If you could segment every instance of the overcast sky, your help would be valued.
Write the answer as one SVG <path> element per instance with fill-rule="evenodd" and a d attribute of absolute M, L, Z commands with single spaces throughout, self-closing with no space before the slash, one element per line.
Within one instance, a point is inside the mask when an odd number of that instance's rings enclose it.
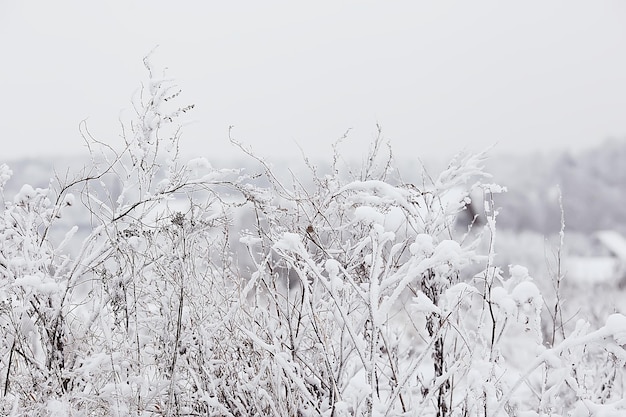
<path fill-rule="evenodd" d="M 141 59 L 158 44 L 154 57 L 182 87 L 181 104 L 196 104 L 191 123 L 184 131 L 182 145 L 186 153 L 209 156 L 234 154 L 227 140 L 228 125 L 235 125 L 234 135 L 264 155 L 299 156 L 298 144 L 309 154 L 317 156 L 328 152 L 332 142 L 352 127 L 346 151 L 359 156 L 380 125 L 400 156 L 450 155 L 462 149 L 480 150 L 496 142 L 499 152 L 520 152 L 560 148 L 581 149 L 611 137 L 626 138 L 626 3 L 622 1 L 365 1 L 209 1 L 205 2 L 139 1 L 0 1 L 0 160 L 24 156 L 80 153 L 84 148 L 77 125 L 86 118 L 93 134 L 101 140 L 117 144 L 120 111 L 130 107 L 130 96 L 146 76 Z"/>

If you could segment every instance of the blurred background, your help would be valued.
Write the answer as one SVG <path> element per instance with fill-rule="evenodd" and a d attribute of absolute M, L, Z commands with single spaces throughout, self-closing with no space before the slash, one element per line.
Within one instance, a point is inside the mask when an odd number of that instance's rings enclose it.
<path fill-rule="evenodd" d="M 193 2 L 139 1 L 82 2 L 77 0 L 16 2 L 0 0 L 0 163 L 7 163 L 15 173 L 4 192 L 8 198 L 24 183 L 45 187 L 53 171 L 82 166 L 87 151 L 78 126 L 84 120 L 94 138 L 112 145 L 121 145 L 120 125 L 132 115 L 131 97 L 148 78 L 141 59 L 153 50 L 153 62 L 180 85 L 182 105 L 195 104 L 181 138 L 182 153 L 188 156 L 205 156 L 215 165 L 244 167 L 249 161 L 228 140 L 229 125 L 237 139 L 279 165 L 297 168 L 303 153 L 315 161 L 330 161 L 333 143 L 349 131 L 341 149 L 346 160 L 361 161 L 380 124 L 385 139 L 391 141 L 397 165 L 407 178 L 420 174 L 416 160 L 437 171 L 458 151 L 478 152 L 492 146 L 487 171 L 510 192 L 498 197 L 498 250 L 501 267 L 520 262 L 549 292 L 558 267 L 557 253 L 561 218 L 560 197 L 566 222 L 563 270 L 569 278 L 573 309 L 621 309 L 626 273 L 626 83 L 626 3 L 620 0 L 527 2 L 321 1 L 307 3 L 280 1 Z M 602 292 L 602 304 L 575 301 L 589 296 L 589 288 Z"/>

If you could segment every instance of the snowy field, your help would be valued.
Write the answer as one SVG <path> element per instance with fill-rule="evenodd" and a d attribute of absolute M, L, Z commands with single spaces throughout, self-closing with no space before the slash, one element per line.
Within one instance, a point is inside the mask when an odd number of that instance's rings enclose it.
<path fill-rule="evenodd" d="M 0 1 L 0 295 L 0 417 L 155 417 L 159 416 L 288 417 L 626 417 L 626 209 L 626 3 L 612 0 L 588 2 L 554 1 L 391 2 L 373 1 L 257 2 L 77 1 Z"/>
<path fill-rule="evenodd" d="M 127 129 L 122 146 L 116 148 L 91 139 L 92 159 L 51 179 L 31 178 L 6 164 L 0 165 L 2 220 L 0 224 L 0 382 L 2 415 L 101 416 L 153 415 L 294 416 L 617 416 L 626 414 L 625 387 L 626 335 L 621 258 L 617 231 L 611 233 L 601 257 L 590 250 L 599 246 L 582 233 L 557 220 L 557 234 L 498 227 L 498 219 L 507 219 L 506 188 L 485 172 L 486 155 L 460 154 L 438 173 L 425 172 L 407 182 L 385 147 L 382 134 L 372 142 L 368 157 L 358 166 L 344 161 L 339 147 L 320 166 L 311 161 L 300 171 L 286 176 L 236 142 L 249 167 L 216 168 L 204 157 L 184 161 L 177 155 L 178 131 L 174 122 L 186 107 L 172 106 L 168 80 L 151 79 L 147 97 L 137 98 L 138 116 Z M 556 211 L 567 216 L 566 195 L 558 196 Z"/>

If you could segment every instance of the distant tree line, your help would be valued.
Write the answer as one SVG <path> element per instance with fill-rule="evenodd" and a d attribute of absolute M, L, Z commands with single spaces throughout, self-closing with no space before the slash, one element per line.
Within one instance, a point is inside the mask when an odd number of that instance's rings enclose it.
<path fill-rule="evenodd" d="M 498 226 L 503 229 L 529 230 L 547 234 L 559 232 L 561 212 L 558 201 L 560 192 L 568 230 L 588 233 L 605 229 L 613 229 L 626 234 L 626 212 L 623 208 L 626 204 L 626 164 L 626 140 L 608 140 L 599 146 L 576 154 L 569 151 L 551 155 L 542 155 L 538 154 L 516 157 L 491 159 L 489 168 L 498 182 L 507 186 L 508 192 L 497 196 L 497 205 L 502 208 Z"/>

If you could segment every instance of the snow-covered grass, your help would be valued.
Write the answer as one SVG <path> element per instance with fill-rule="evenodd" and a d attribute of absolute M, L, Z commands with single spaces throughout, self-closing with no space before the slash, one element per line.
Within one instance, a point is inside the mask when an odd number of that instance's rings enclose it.
<path fill-rule="evenodd" d="M 157 76 L 146 61 L 152 80 L 134 101 L 137 118 L 129 123 L 120 149 L 87 138 L 94 162 L 73 178 L 52 180 L 48 188 L 23 187 L 14 197 L 3 196 L 0 229 L 0 405 L 3 415 L 39 415 L 404 416 L 563 416 L 620 415 L 626 412 L 624 378 L 626 318 L 617 312 L 591 324 L 582 317 L 558 337 L 546 338 L 545 288 L 523 266 L 497 267 L 497 213 L 491 194 L 502 191 L 482 170 L 484 155 L 460 155 L 437 177 L 424 172 L 420 184 L 404 184 L 377 137 L 361 169 L 342 166 L 339 148 L 334 147 L 330 174 L 320 176 L 312 165 L 310 181 L 295 178 L 291 187 L 280 181 L 267 162 L 258 157 L 268 187 L 254 186 L 257 176 L 213 167 L 201 157 L 185 163 L 178 158 L 179 116 L 192 107 L 176 107 L 177 91 L 166 77 Z M 469 232 L 455 229 L 455 220 L 468 198 L 484 194 L 486 223 Z M 91 216 L 90 230 L 82 234 L 61 219 L 78 203 L 88 208 Z M 241 231 L 236 225 L 243 212 L 253 214 L 254 223 Z M 0 168 L 0 192 L 12 173 L 4 164 Z M 50 237 L 61 230 L 66 237 L 58 242 Z M 550 325 L 563 325 L 560 316 L 548 320 Z M 67 249 L 79 238 L 77 251 Z"/>

